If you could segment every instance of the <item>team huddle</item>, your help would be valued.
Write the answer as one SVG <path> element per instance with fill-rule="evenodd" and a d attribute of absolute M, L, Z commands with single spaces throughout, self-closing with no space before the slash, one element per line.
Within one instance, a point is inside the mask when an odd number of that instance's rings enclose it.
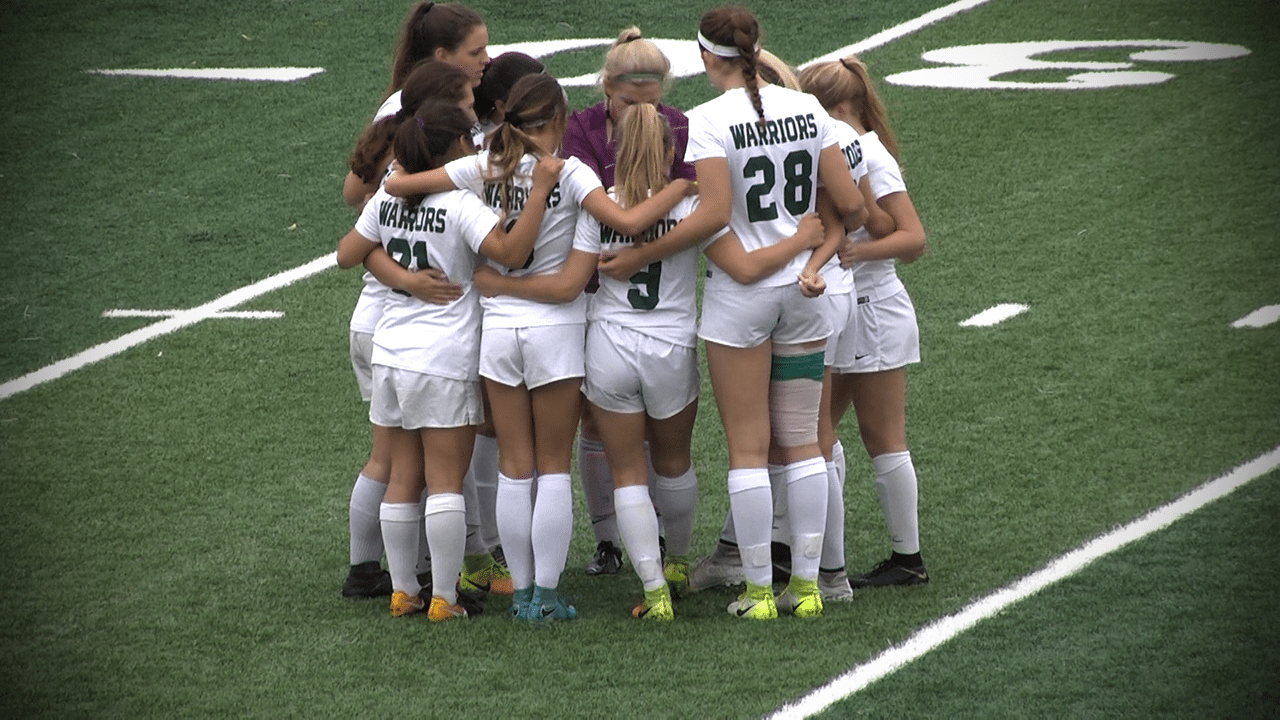
<path fill-rule="evenodd" d="M 338 265 L 367 271 L 350 326 L 351 359 L 372 425 L 372 448 L 350 494 L 350 569 L 341 594 L 350 598 L 390 596 L 391 614 L 454 620 L 483 612 L 488 594 L 510 595 L 512 618 L 531 624 L 575 619 L 579 609 L 558 592 L 573 532 L 573 451 L 597 546 L 586 573 L 617 574 L 625 552 L 644 592 L 631 614 L 644 620 L 671 621 L 678 597 L 714 586 L 746 584 L 728 613 L 747 619 L 821 616 L 825 602 L 851 599 L 856 588 L 928 582 L 919 544 L 916 475 L 905 439 L 906 366 L 920 360 L 916 312 L 894 267 L 924 253 L 925 233 L 904 185 L 887 117 L 864 65 L 853 57 L 794 70 L 760 46 L 760 25 L 744 7 L 720 6 L 703 15 L 696 35 L 708 79 L 722 94 L 685 113 L 660 102 L 671 77 L 669 59 L 634 27 L 620 33 L 600 73 L 604 102 L 573 112 L 561 86 L 536 59 L 517 52 L 488 58 L 488 29 L 479 13 L 462 4 L 420 2 L 409 11 L 397 47 L 386 99 L 352 150 L 343 196 L 361 215 L 337 246 Z M 835 428 L 852 406 L 870 459 L 893 551 L 876 569 L 851 577 L 844 568 L 844 451 Z M 691 447 L 700 394 L 698 343 L 701 339 L 727 443 L 730 511 L 712 553 L 693 561 L 698 480 Z M 704 254 L 707 271 L 699 309 L 698 272 Z"/>

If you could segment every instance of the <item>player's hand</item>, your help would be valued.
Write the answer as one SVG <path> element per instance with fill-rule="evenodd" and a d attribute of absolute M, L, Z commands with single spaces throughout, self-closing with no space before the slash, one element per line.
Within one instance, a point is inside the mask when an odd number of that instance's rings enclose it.
<path fill-rule="evenodd" d="M 609 254 L 601 254 L 598 263 L 599 273 L 618 280 L 626 280 L 640 270 L 644 264 L 639 256 L 639 251 L 634 248 L 624 248 L 615 253 Z"/>
<path fill-rule="evenodd" d="M 454 301 L 461 297 L 464 289 L 458 284 L 452 283 L 444 273 L 435 268 L 427 268 L 412 273 L 404 289 L 415 297 L 428 303 L 443 305 Z"/>
<path fill-rule="evenodd" d="M 836 254 L 840 262 L 840 266 L 844 269 L 848 269 L 856 263 L 860 261 L 857 251 L 857 244 L 846 238 L 842 240 L 837 248 Z"/>
<path fill-rule="evenodd" d="M 533 169 L 533 187 L 543 189 L 549 192 L 559 180 L 560 174 L 564 166 L 564 160 L 553 155 L 542 155 L 537 161 Z"/>
<path fill-rule="evenodd" d="M 825 281 L 820 274 L 807 272 L 799 275 L 799 286 L 803 296 L 812 298 L 821 296 L 825 291 L 826 286 Z"/>
<path fill-rule="evenodd" d="M 500 273 L 490 266 L 481 264 L 476 266 L 473 276 L 473 282 L 479 292 L 485 297 L 493 297 L 499 294 L 496 281 L 502 277 Z"/>
<path fill-rule="evenodd" d="M 806 249 L 813 249 L 823 244 L 824 240 L 824 228 L 817 213 L 810 213 L 803 216 L 800 221 L 796 231 L 796 235 L 804 240 Z"/>

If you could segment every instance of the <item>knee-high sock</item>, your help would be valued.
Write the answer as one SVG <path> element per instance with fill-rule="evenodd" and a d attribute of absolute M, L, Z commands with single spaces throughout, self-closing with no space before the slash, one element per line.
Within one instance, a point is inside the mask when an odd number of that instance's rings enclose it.
<path fill-rule="evenodd" d="M 803 580 L 817 580 L 823 544 L 824 530 L 827 520 L 827 505 L 828 487 L 826 462 L 820 456 L 786 465 L 786 484 L 790 522 L 792 530 L 792 575 Z"/>
<path fill-rule="evenodd" d="M 728 487 L 731 510 L 744 574 L 749 582 L 755 585 L 770 586 L 772 579 L 772 568 L 770 552 L 770 541 L 773 505 L 768 473 L 766 468 L 731 469 L 728 474 Z"/>
<path fill-rule="evenodd" d="M 466 539 L 465 554 L 472 555 L 487 552 L 489 548 L 484 542 L 481 531 L 480 503 L 475 480 L 474 467 L 469 467 L 464 477 L 463 486 L 463 494 L 465 505 L 465 535 Z"/>
<path fill-rule="evenodd" d="M 463 554 L 466 530 L 464 496 L 456 493 L 438 493 L 429 496 L 426 501 L 424 522 L 432 559 L 433 594 L 442 598 L 451 605 L 457 602 L 456 587 L 463 560 Z"/>
<path fill-rule="evenodd" d="M 656 510 L 661 515 L 668 553 L 677 556 L 688 556 L 691 544 L 698 497 L 697 477 L 693 466 L 680 476 L 672 478 L 657 476 L 652 480 L 651 492 Z M 617 501 L 615 492 L 615 507 Z"/>
<path fill-rule="evenodd" d="M 496 514 L 498 529 L 514 587 L 518 589 L 532 588 L 534 580 L 534 560 L 532 540 L 533 505 L 533 478 L 513 479 L 500 474 L 496 497 Z"/>
<path fill-rule="evenodd" d="M 620 536 L 637 574 L 640 578 L 645 590 L 653 590 L 662 586 L 665 582 L 658 540 L 658 524 L 656 512 L 649 496 L 648 486 L 635 485 L 618 488 L 614 493 L 614 504 L 616 511 Z"/>
<path fill-rule="evenodd" d="M 380 506 L 388 484 L 373 480 L 361 473 L 357 478 L 353 486 L 349 504 L 349 539 L 350 565 L 373 561 L 380 561 L 383 554 L 383 543 L 379 518 Z"/>
<path fill-rule="evenodd" d="M 416 576 L 416 568 L 420 536 L 423 532 L 423 511 L 418 503 L 384 503 L 380 505 L 380 522 L 387 558 L 388 569 L 391 575 L 393 589 L 413 595 L 417 594 L 421 589 Z"/>
<path fill-rule="evenodd" d="M 820 570 L 836 571 L 845 568 L 844 524 L 845 510 L 843 494 L 844 480 L 840 466 L 833 457 L 833 462 L 826 463 L 828 492 L 827 505 L 827 517 L 824 533 L 823 547 L 820 565 Z M 836 453 L 842 452 L 842 447 L 836 442 Z"/>
<path fill-rule="evenodd" d="M 534 561 L 534 578 L 537 585 L 548 588 L 556 588 L 563 572 L 572 535 L 573 517 L 571 477 L 567 472 L 538 476 L 532 519 L 532 529 L 531 533 Z"/>
<path fill-rule="evenodd" d="M 487 551 L 496 547 L 500 541 L 497 526 L 495 506 L 498 483 L 498 454 L 496 438 L 477 434 L 470 468 L 477 498 L 477 509 L 479 517 L 479 528 L 481 539 Z"/>
<path fill-rule="evenodd" d="M 613 497 L 613 482 L 611 473 L 608 467 L 604 446 L 601 441 L 584 437 L 579 433 L 577 459 L 580 479 L 596 542 L 606 541 L 617 543 L 619 539 Z"/>
<path fill-rule="evenodd" d="M 875 484 L 894 551 L 901 554 L 914 554 L 920 551 L 918 516 L 918 489 L 917 478 L 909 451 L 881 455 L 872 459 L 875 472 Z"/>
<path fill-rule="evenodd" d="M 416 564 L 416 572 L 420 574 L 430 573 L 431 565 L 430 551 L 425 532 L 425 527 L 423 523 L 419 523 L 418 528 L 419 532 L 418 545 L 418 552 Z M 427 496 L 427 489 L 423 488 L 418 505 L 418 512 L 420 521 L 425 512 L 425 504 Z"/>

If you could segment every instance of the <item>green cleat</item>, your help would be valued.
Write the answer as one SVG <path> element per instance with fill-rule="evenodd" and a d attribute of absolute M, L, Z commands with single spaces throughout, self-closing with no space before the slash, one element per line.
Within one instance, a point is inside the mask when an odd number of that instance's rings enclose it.
<path fill-rule="evenodd" d="M 689 564 L 685 556 L 667 556 L 663 569 L 665 578 L 672 597 L 683 597 L 688 594 L 689 582 Z"/>
<path fill-rule="evenodd" d="M 757 585 L 747 582 L 745 591 L 740 595 L 738 599 L 730 604 L 727 609 L 730 614 L 740 618 L 760 620 L 776 619 L 778 614 L 771 587 L 767 585 Z"/>
<path fill-rule="evenodd" d="M 816 580 L 802 580 L 792 575 L 786 589 L 776 599 L 775 603 L 778 611 L 790 614 L 802 618 L 810 618 L 822 616 L 823 608 L 823 599 Z"/>
<path fill-rule="evenodd" d="M 670 621 L 674 619 L 671 594 L 669 586 L 665 584 L 654 590 L 648 590 L 644 592 L 645 597 L 644 601 L 634 607 L 632 611 L 633 616 L 642 619 L 660 621 Z"/>

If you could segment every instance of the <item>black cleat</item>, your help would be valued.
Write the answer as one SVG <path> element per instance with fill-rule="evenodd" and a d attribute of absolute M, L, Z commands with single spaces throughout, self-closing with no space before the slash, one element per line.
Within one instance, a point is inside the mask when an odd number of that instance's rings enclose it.
<path fill-rule="evenodd" d="M 622 551 L 612 542 L 606 540 L 598 543 L 595 554 L 586 566 L 586 575 L 610 575 L 617 574 L 622 564 Z"/>
<path fill-rule="evenodd" d="M 852 589 L 857 589 L 871 587 L 906 586 L 925 584 L 929 582 L 929 574 L 923 565 L 916 567 L 909 567 L 899 564 L 891 559 L 879 563 L 871 572 L 849 579 Z"/>
<path fill-rule="evenodd" d="M 377 561 L 370 561 L 351 566 L 347 577 L 341 590 L 341 596 L 348 598 L 373 598 L 390 596 L 392 592 L 391 578 L 389 572 L 383 569 Z"/>

